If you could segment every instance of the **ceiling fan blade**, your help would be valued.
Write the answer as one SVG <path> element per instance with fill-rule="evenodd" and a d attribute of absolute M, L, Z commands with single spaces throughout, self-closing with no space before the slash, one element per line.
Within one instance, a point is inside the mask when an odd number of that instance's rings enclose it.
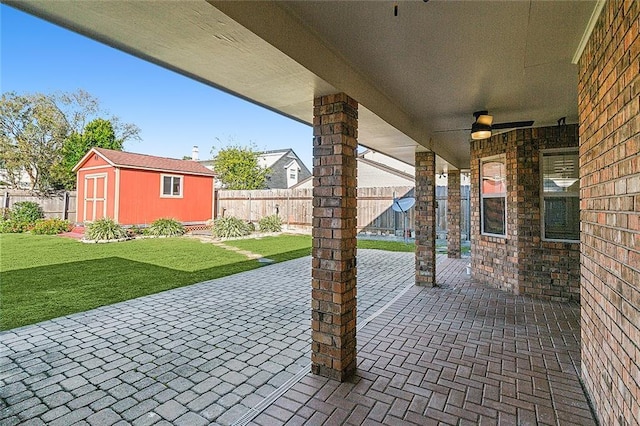
<path fill-rule="evenodd" d="M 434 133 L 438 133 L 455 132 L 469 131 L 472 129 L 470 128 L 460 128 L 456 129 L 452 129 L 440 130 L 435 130 Z"/>
<path fill-rule="evenodd" d="M 498 123 L 491 125 L 492 130 L 508 129 L 512 128 L 529 127 L 533 125 L 534 121 L 532 120 L 530 121 L 506 122 L 507 123 Z"/>

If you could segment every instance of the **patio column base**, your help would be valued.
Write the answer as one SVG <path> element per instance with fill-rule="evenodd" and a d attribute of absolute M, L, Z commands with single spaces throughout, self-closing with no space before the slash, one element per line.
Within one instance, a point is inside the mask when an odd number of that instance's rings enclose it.
<path fill-rule="evenodd" d="M 356 241 L 357 182 L 356 171 L 357 129 L 357 113 L 358 103 L 343 93 L 315 98 L 314 103 L 313 215 L 312 285 L 312 373 L 333 379 L 344 381 L 356 371 Z"/>

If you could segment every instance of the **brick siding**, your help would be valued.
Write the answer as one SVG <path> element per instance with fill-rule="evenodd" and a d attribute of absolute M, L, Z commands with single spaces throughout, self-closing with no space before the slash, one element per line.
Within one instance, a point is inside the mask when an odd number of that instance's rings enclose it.
<path fill-rule="evenodd" d="M 582 377 L 601 425 L 640 425 L 640 133 L 640 40 L 639 35 L 640 1 L 607 1 L 579 62 L 579 78 L 578 91 L 580 126 L 581 216 L 581 250 L 582 312 L 581 316 L 582 348 Z"/>
<path fill-rule="evenodd" d="M 448 230 L 447 235 L 447 250 L 449 258 L 461 258 L 461 233 L 460 229 L 461 219 L 461 191 L 460 187 L 461 181 L 461 175 L 459 170 L 449 170 L 447 177 L 447 226 Z"/>
<path fill-rule="evenodd" d="M 313 195 L 312 304 L 312 373 L 343 381 L 356 371 L 356 248 L 357 174 L 356 161 L 357 139 L 357 103 L 343 93 L 316 98 L 314 102 Z"/>
<path fill-rule="evenodd" d="M 416 268 L 416 285 L 429 286 L 433 287 L 436 283 L 436 212 L 435 205 L 436 201 L 435 188 L 435 152 L 416 152 L 415 157 L 415 220 Z"/>
<path fill-rule="evenodd" d="M 472 269 L 474 277 L 487 284 L 518 294 L 526 294 L 548 300 L 559 301 L 580 301 L 579 263 L 579 243 L 556 242 L 542 240 L 540 153 L 543 149 L 578 147 L 577 125 L 568 125 L 528 129 L 520 129 L 494 136 L 486 140 L 471 141 L 471 215 Z M 480 196 L 480 159 L 499 154 L 506 154 L 507 202 L 507 221 L 506 238 L 481 235 Z"/>

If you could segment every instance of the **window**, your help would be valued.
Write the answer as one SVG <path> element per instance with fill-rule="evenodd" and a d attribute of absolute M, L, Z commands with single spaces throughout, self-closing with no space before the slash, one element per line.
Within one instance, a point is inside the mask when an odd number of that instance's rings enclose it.
<path fill-rule="evenodd" d="M 296 164 L 295 163 L 291 165 L 291 167 L 286 169 L 287 177 L 287 187 L 290 187 L 298 182 L 298 173 L 299 171 Z"/>
<path fill-rule="evenodd" d="M 560 150 L 547 150 L 542 152 L 541 174 L 542 178 L 542 213 L 543 217 L 542 226 L 542 234 L 544 240 L 578 241 L 580 224 L 579 213 L 579 184 L 578 153 L 576 149 L 564 149 Z"/>
<path fill-rule="evenodd" d="M 161 175 L 161 197 L 182 197 L 182 176 L 168 175 Z"/>
<path fill-rule="evenodd" d="M 481 160 L 481 217 L 482 235 L 506 236 L 506 157 L 502 155 L 500 156 L 487 158 Z"/>

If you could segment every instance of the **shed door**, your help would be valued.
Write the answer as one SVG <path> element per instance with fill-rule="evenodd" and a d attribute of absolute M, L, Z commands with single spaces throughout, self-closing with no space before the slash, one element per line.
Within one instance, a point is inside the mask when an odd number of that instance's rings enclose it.
<path fill-rule="evenodd" d="M 84 190 L 85 194 L 84 201 L 84 221 L 94 221 L 106 217 L 107 207 L 107 201 L 106 197 L 107 191 L 107 174 L 101 174 L 99 175 L 89 175 L 85 177 L 85 183 Z"/>

